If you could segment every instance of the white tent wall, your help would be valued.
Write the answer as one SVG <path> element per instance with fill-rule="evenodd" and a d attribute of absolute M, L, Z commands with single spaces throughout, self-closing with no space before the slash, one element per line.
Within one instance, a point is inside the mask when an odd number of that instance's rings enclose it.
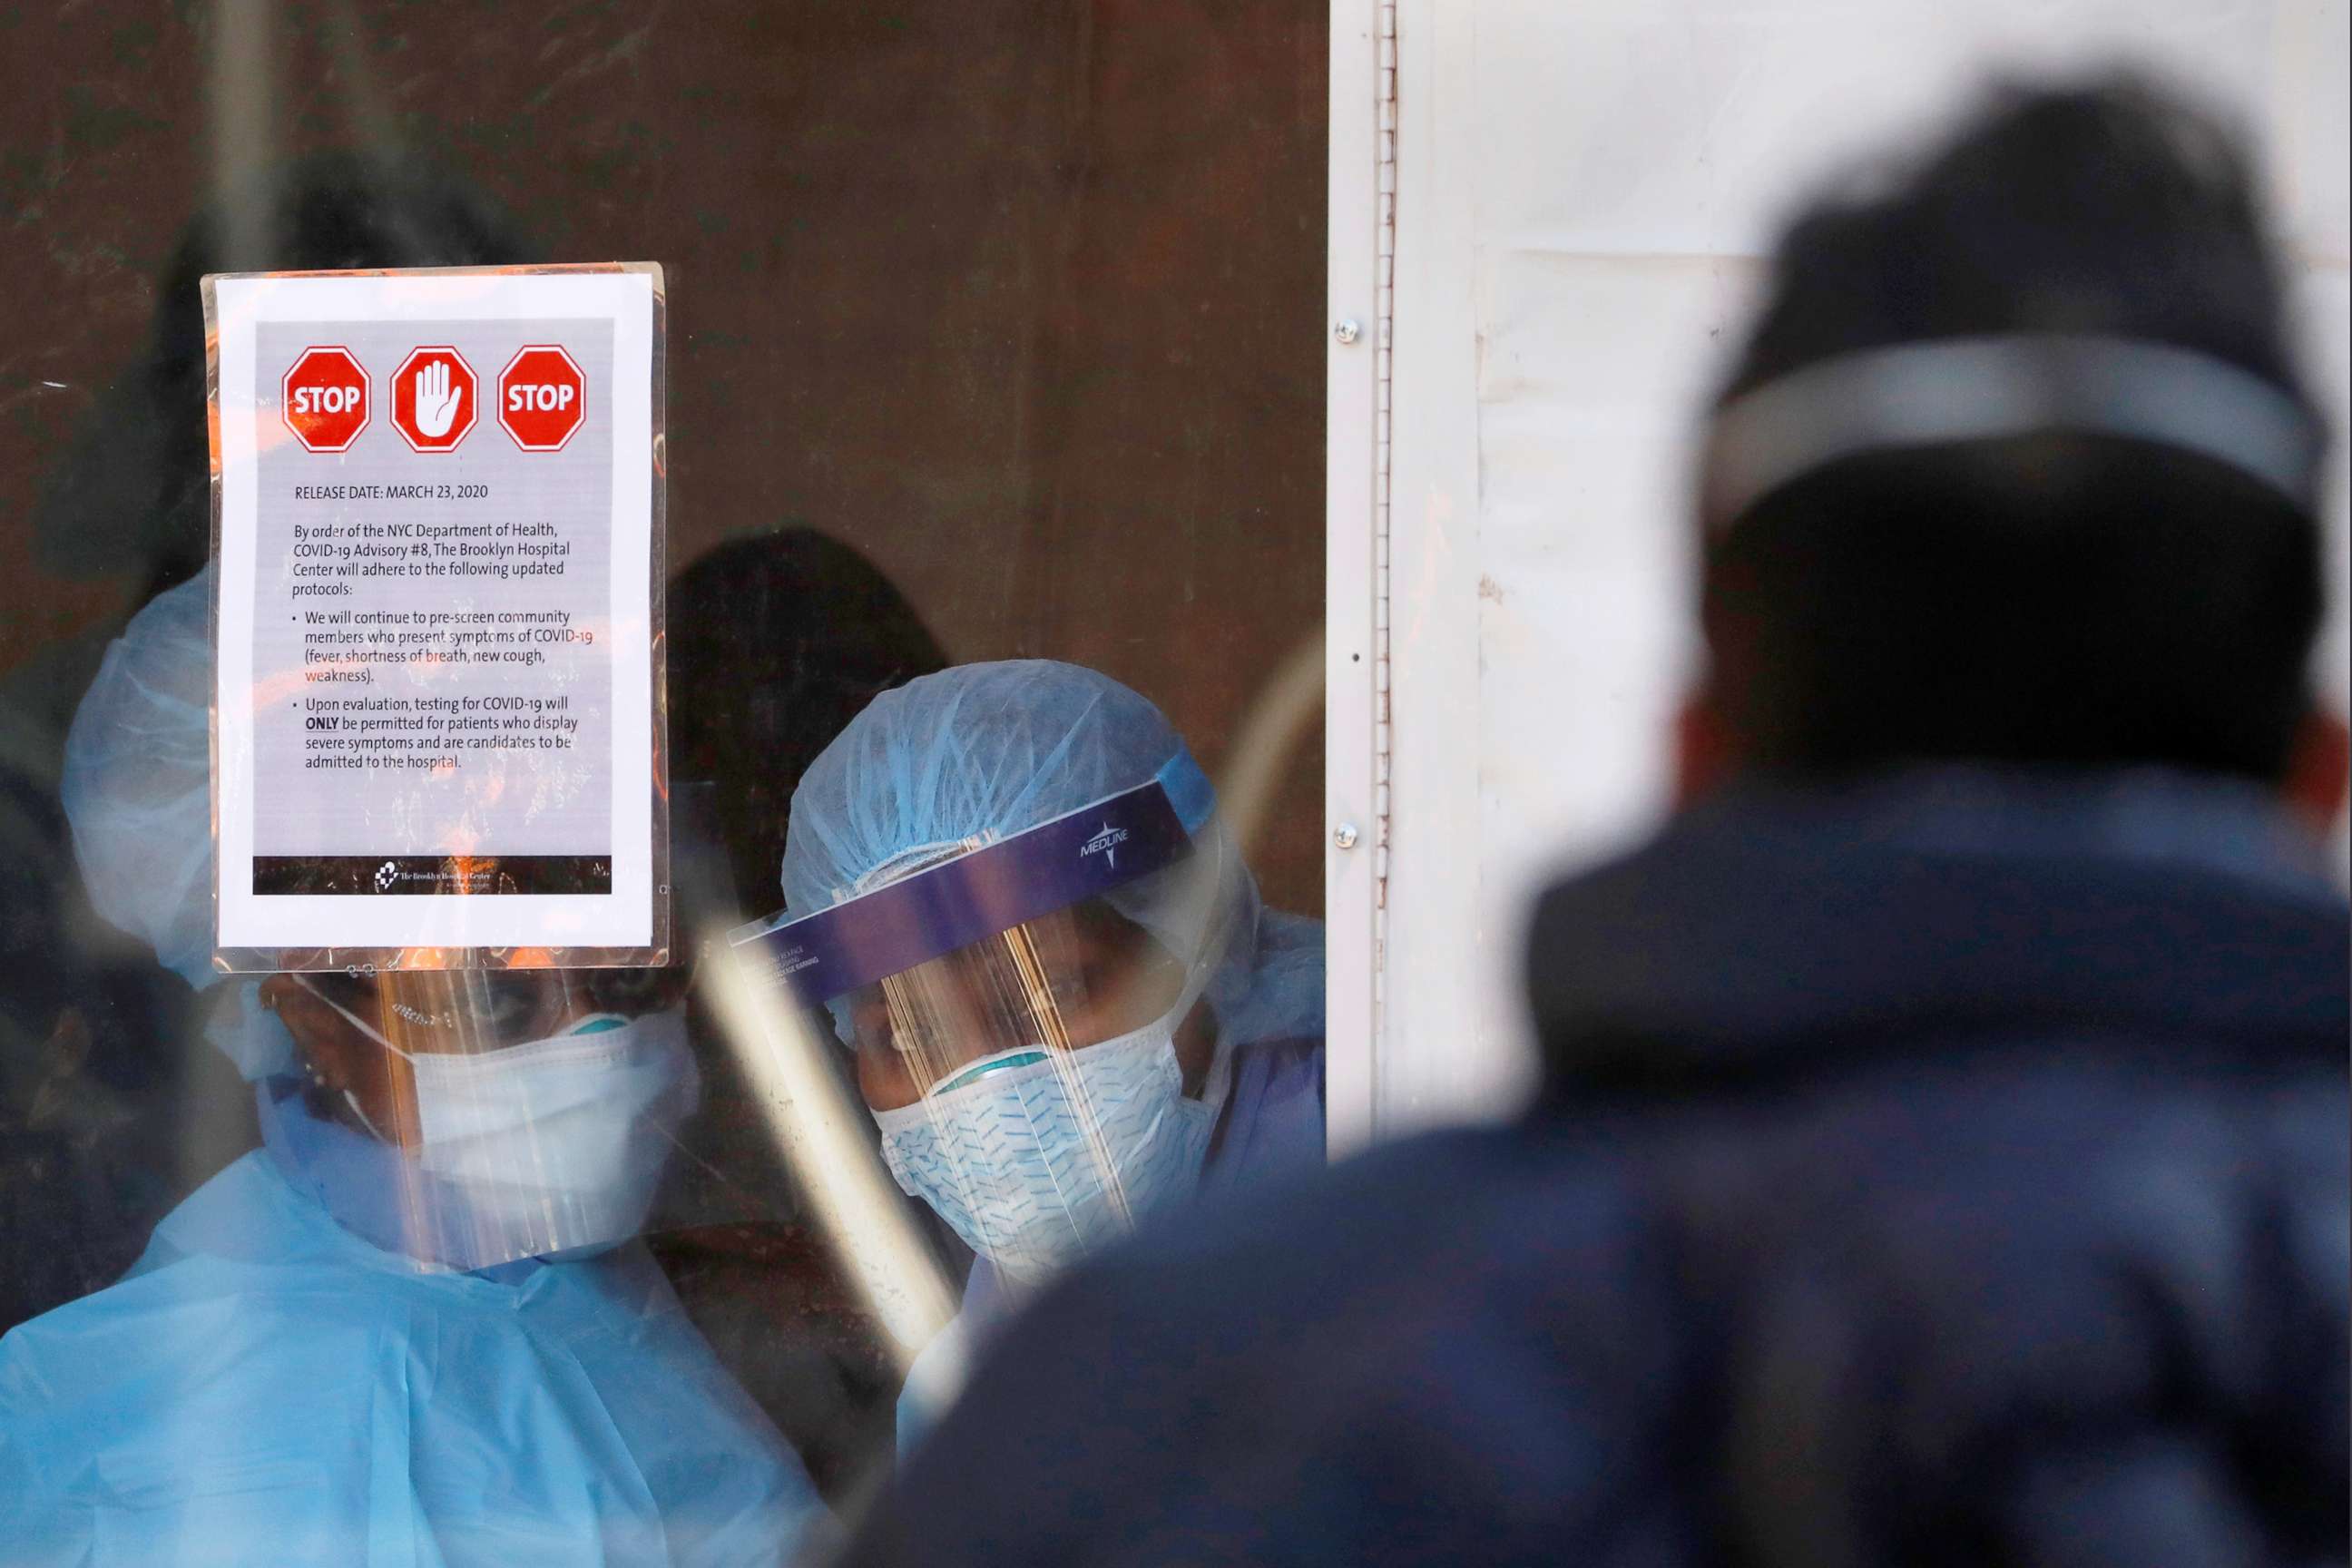
<path fill-rule="evenodd" d="M 1780 216 L 1825 172 L 1911 142 L 1995 75 L 2042 76 L 2121 58 L 2166 73 L 2236 113 L 2262 144 L 2302 283 L 2312 366 L 2343 411 L 2347 380 L 2347 6 L 2344 0 L 1338 0 L 1333 15 L 1333 310 L 1374 310 L 1381 189 L 1394 189 L 1392 318 L 1379 335 L 1386 395 L 1365 393 L 1373 362 L 1334 357 L 1333 474 L 1384 476 L 1386 506 L 1334 482 L 1334 605 L 1360 595 L 1338 570 L 1378 559 L 1374 617 L 1386 635 L 1370 676 L 1333 642 L 1334 703 L 1385 704 L 1372 758 L 1333 751 L 1334 801 L 1374 777 L 1387 782 L 1374 876 L 1369 943 L 1378 998 L 1369 1036 L 1334 1041 L 1334 1146 L 1509 1109 L 1532 1078 L 1532 1051 L 1520 1010 L 1520 943 L 1529 900 L 1545 881 L 1639 835 L 1664 808 L 1668 721 L 1695 656 L 1685 626 L 1685 460 L 1691 419 L 1740 325 Z M 2345 447 L 2334 452 L 2333 622 L 2319 660 L 2323 686 L 2347 700 Z M 1363 931 L 1334 928 L 1335 949 Z M 1376 404 L 1393 424 L 1368 428 Z"/>

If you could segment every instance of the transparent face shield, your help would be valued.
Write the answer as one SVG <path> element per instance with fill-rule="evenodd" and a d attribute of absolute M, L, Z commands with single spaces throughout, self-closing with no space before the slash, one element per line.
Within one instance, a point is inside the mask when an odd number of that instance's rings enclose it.
<path fill-rule="evenodd" d="M 353 1026 L 382 1036 L 378 1042 L 391 1051 L 442 1056 L 478 1055 L 578 1031 L 606 1032 L 630 1015 L 646 1010 L 646 1004 L 673 1000 L 678 988 L 664 971 L 483 970 L 467 969 L 364 973 L 330 972 L 297 975 L 295 981 Z"/>
<path fill-rule="evenodd" d="M 1085 1049 L 1149 1026 L 1171 1012 L 1185 988 L 1186 966 L 1147 931 L 1097 899 L 1021 924 L 849 994 L 831 1005 L 859 1059 L 859 1082 L 871 1104 L 887 1110 L 940 1095 L 1058 1053 Z"/>
<path fill-rule="evenodd" d="M 857 1083 L 880 1131 L 882 1156 L 901 1188 L 927 1203 L 975 1250 L 1016 1280 L 1034 1281 L 1185 1195 L 1196 1185 L 1223 1096 L 1214 1027 L 1201 999 L 1222 952 L 1234 862 L 1222 833 L 1205 817 L 1188 827 L 1159 781 L 996 843 L 930 850 L 919 868 L 823 912 L 738 932 L 735 942 L 802 1008 L 823 1007 L 856 1057 Z"/>
<path fill-rule="evenodd" d="M 295 1040 L 300 1076 L 264 1084 L 264 1128 L 283 1169 L 362 1237 L 430 1267 L 478 1269 L 527 1257 L 566 1258 L 604 1249 L 642 1232 L 700 1096 L 701 1079 L 678 1005 L 683 973 L 655 970 L 456 971 L 284 974 L 264 994 Z"/>

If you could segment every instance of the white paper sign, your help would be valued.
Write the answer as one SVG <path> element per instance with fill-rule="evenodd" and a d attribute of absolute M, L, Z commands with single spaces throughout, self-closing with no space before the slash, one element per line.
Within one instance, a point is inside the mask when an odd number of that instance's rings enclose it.
<path fill-rule="evenodd" d="M 604 270 L 218 278 L 210 281 L 217 359 L 216 808 L 218 947 L 234 968 L 275 967 L 270 952 L 328 949 L 642 950 L 667 937 L 657 909 L 659 733 L 656 658 L 657 270 Z"/>

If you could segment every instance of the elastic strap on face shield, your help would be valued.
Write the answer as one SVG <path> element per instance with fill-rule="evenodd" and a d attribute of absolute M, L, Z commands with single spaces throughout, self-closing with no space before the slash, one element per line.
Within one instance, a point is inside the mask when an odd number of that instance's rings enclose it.
<path fill-rule="evenodd" d="M 940 862 L 851 900 L 800 918 L 779 917 L 742 928 L 730 936 L 734 952 L 750 963 L 754 979 L 785 989 L 799 1005 L 811 1007 L 1007 930 L 1111 891 L 1181 861 L 1214 813 L 1214 792 L 1188 752 L 1181 748 L 1154 779 L 1008 837 Z"/>
<path fill-rule="evenodd" d="M 301 972 L 288 972 L 294 983 L 383 1049 L 414 1064 L 418 1055 L 394 1043 L 381 1030 L 330 996 Z M 571 1023 L 559 1032 L 562 1037 L 570 1038 L 597 1034 L 625 1026 L 628 1020 L 620 1014 L 600 1010 Z M 539 1041 L 506 1041 L 495 1050 L 457 1053 L 476 1060 L 511 1053 L 515 1048 Z"/>
<path fill-rule="evenodd" d="M 290 976 L 295 984 L 337 1014 L 348 1024 L 387 1051 L 413 1063 L 415 1059 L 415 1055 L 394 1044 L 379 1029 L 330 996 L 301 972 L 291 972 Z"/>
<path fill-rule="evenodd" d="M 2229 466 L 2281 494 L 2299 510 L 2311 510 L 2325 434 L 2294 397 L 2259 376 L 2206 354 L 2166 343 L 2083 335 L 2016 334 L 1922 342 L 1836 356 L 1773 380 L 1727 403 L 1710 422 L 1702 476 L 1702 503 L 1709 531 L 1720 538 L 1765 497 L 1821 467 L 1865 454 L 2052 434 L 2104 436 L 2175 448 Z"/>

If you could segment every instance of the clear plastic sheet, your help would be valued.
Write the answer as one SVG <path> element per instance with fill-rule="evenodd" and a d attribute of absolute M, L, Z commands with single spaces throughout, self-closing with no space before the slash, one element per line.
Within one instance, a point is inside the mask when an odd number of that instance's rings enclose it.
<path fill-rule="evenodd" d="M 504 898 L 530 910 L 629 898 L 643 942 L 566 941 L 562 918 L 508 920 L 520 940 L 466 945 L 428 942 L 236 942 L 225 917 L 217 965 L 226 972 L 476 970 L 661 966 L 672 958 L 665 644 L 665 292 L 658 266 L 472 268 L 209 276 L 205 280 L 215 550 L 214 644 L 223 680 L 214 714 L 215 838 L 225 899 L 247 891 L 230 881 L 249 864 L 255 900 L 396 900 L 403 930 L 433 931 L 425 905 Z M 450 321 L 451 280 L 644 276 L 652 286 L 649 386 L 599 384 L 635 367 L 611 356 L 584 371 L 551 336 L 568 331 L 594 344 L 598 321 Z M 579 487 L 641 466 L 650 478 L 644 560 L 627 563 L 580 535 L 602 498 Z M 224 406 L 223 289 L 253 283 L 306 302 L 257 307 L 259 342 L 231 373 L 251 395 L 248 407 Z M 323 280 L 423 279 L 386 317 L 340 322 Z M 615 752 L 635 733 L 646 738 L 651 766 L 640 774 L 614 762 L 610 829 L 563 827 L 561 818 L 604 811 L 599 738 Z M 628 857 L 629 781 L 647 777 L 646 853 Z M 241 435 L 257 493 L 240 509 L 226 481 Z M 330 853 L 267 854 L 247 836 L 266 830 Z M 462 342 L 369 352 L 346 346 L 364 331 L 379 344 L 444 336 Z M 264 709 L 283 724 L 300 717 L 302 753 L 284 736 L 271 753 Z M 501 839 L 545 839 L 551 821 L 564 853 L 512 853 Z M 610 574 L 608 594 L 562 580 L 583 562 Z M 620 429 L 608 407 L 632 393 L 646 428 Z M 357 576 L 404 568 L 443 574 L 425 584 Z M 357 773 L 356 805 L 346 814 L 332 785 Z M 643 724 L 626 711 L 633 685 L 649 699 Z M 294 770 L 347 768 L 302 786 Z M 282 605 L 299 644 L 270 624 Z M 224 803 L 250 820 L 224 823 Z"/>

